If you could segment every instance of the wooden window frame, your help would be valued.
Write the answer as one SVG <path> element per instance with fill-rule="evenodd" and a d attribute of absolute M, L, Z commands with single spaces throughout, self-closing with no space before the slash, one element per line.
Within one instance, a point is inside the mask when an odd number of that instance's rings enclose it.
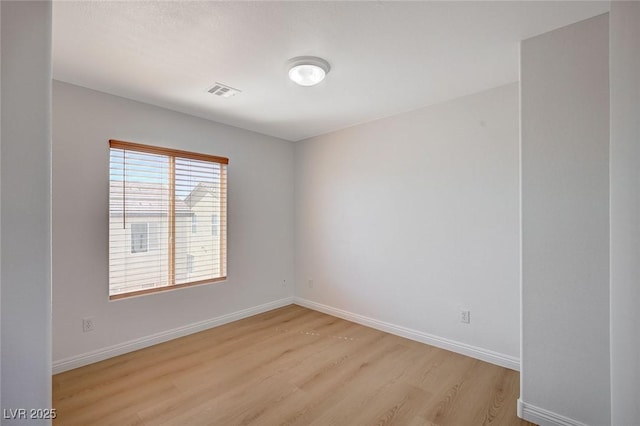
<path fill-rule="evenodd" d="M 169 160 L 169 225 L 169 235 L 168 239 L 169 255 L 168 263 L 169 275 L 169 284 L 165 286 L 135 291 L 113 295 L 109 295 L 109 300 L 115 300 L 199 285 L 214 283 L 227 280 L 226 230 L 222 239 L 222 223 L 226 224 L 227 214 L 227 178 L 226 167 L 221 168 L 220 188 L 224 190 L 224 196 L 220 196 L 219 233 L 219 259 L 222 272 L 220 277 L 179 284 L 175 284 L 175 255 L 175 234 L 176 230 L 175 211 L 175 190 L 176 180 L 175 171 L 177 157 L 221 164 L 226 166 L 229 162 L 229 158 L 168 148 L 159 147 L 113 139 L 109 141 L 109 149 L 120 149 L 167 156 Z"/>

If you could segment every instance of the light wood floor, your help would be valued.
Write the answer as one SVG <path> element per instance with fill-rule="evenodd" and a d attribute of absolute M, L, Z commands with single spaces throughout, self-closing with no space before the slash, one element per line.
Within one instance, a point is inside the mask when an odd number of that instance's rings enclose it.
<path fill-rule="evenodd" d="M 516 416 L 519 376 L 517 372 L 385 333 L 297 306 L 286 307 L 53 376 L 53 405 L 57 410 L 56 425 L 282 425 L 528 425 Z"/>

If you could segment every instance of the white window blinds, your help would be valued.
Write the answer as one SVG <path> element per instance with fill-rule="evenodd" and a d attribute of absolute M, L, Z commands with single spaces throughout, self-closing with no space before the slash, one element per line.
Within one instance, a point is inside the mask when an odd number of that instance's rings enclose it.
<path fill-rule="evenodd" d="M 109 294 L 111 299 L 153 292 L 166 289 L 218 281 L 226 278 L 226 176 L 227 158 L 110 140 L 109 264 Z M 214 224 L 210 217 L 217 217 Z"/>

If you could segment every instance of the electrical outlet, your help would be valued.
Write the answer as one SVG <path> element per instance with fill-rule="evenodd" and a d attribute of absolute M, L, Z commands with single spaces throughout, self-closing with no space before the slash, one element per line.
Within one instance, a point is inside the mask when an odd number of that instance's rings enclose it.
<path fill-rule="evenodd" d="M 313 279 L 308 279 L 308 286 L 309 288 L 313 288 L 314 287 L 314 283 Z"/>
<path fill-rule="evenodd" d="M 460 310 L 460 322 L 462 323 L 469 324 L 470 322 L 470 311 L 468 310 Z"/>
<path fill-rule="evenodd" d="M 83 332 L 90 332 L 94 330 L 94 326 L 95 326 L 93 317 L 89 317 L 87 318 L 83 318 L 82 322 L 83 328 Z"/>
<path fill-rule="evenodd" d="M 282 287 L 286 287 L 286 280 L 283 280 L 282 283 Z"/>

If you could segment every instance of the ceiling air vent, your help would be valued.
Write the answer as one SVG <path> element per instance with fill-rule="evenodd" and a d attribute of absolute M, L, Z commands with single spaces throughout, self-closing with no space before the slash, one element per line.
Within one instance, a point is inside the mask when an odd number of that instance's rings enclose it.
<path fill-rule="evenodd" d="M 216 82 L 214 86 L 207 90 L 209 93 L 225 98 L 230 98 L 241 92 L 240 90 L 231 87 L 220 83 Z"/>

